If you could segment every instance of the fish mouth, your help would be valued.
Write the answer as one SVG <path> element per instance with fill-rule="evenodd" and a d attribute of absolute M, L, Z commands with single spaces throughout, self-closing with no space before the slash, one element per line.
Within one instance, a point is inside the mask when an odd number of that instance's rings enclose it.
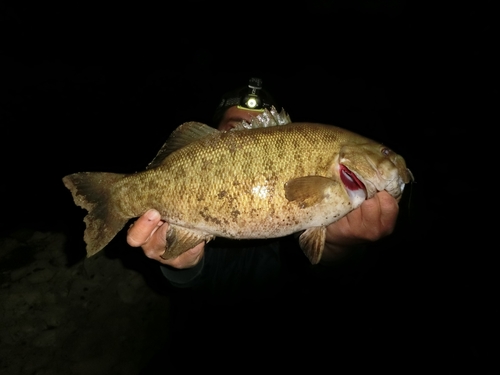
<path fill-rule="evenodd" d="M 339 172 L 341 180 L 354 207 L 356 207 L 362 203 L 366 199 L 367 195 L 367 191 L 365 186 L 363 182 L 357 177 L 355 173 L 350 170 L 344 165 L 340 164 Z"/>

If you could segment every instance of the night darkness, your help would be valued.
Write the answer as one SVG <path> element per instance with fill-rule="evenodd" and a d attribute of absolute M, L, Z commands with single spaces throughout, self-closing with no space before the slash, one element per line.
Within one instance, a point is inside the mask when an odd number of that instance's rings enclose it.
<path fill-rule="evenodd" d="M 169 320 L 171 290 L 157 274 L 157 266 L 126 244 L 123 230 L 100 255 L 85 261 L 83 210 L 75 206 L 61 179 L 67 174 L 83 171 L 138 172 L 146 167 L 173 129 L 187 120 L 209 123 L 221 95 L 257 76 L 294 121 L 320 122 L 345 127 L 382 142 L 404 156 L 417 181 L 406 189 L 395 234 L 373 245 L 378 259 L 359 286 L 338 291 L 341 301 L 350 303 L 346 321 L 324 318 L 335 301 L 327 302 L 328 285 L 311 284 L 297 291 L 297 304 L 309 304 L 308 319 L 317 308 L 319 320 L 309 322 L 318 335 L 309 334 L 298 365 L 310 366 L 309 371 L 342 365 L 322 340 L 335 340 L 336 325 L 362 325 L 353 331 L 357 339 L 337 345 L 349 365 L 400 373 L 432 369 L 439 373 L 498 374 L 498 308 L 492 299 L 498 295 L 498 278 L 491 245 L 486 245 L 487 218 L 478 213 L 490 202 L 480 195 L 474 170 L 484 165 L 483 147 L 494 106 L 498 108 L 498 82 L 494 55 L 496 30 L 487 7 L 415 7 L 404 1 L 356 1 L 309 1 L 304 6 L 269 6 L 260 13 L 240 13 L 193 0 L 179 6 L 156 6 L 0 5 L 0 57 L 3 67 L 0 76 L 0 124 L 3 131 L 1 194 L 4 208 L 0 229 L 0 297 L 4 306 L 0 319 L 5 329 L 0 342 L 0 372 L 7 374 L 135 374 L 148 367 L 153 355 L 168 342 L 168 329 L 156 323 Z M 305 325 L 291 323 L 288 328 L 299 336 Z M 273 332 L 277 352 L 285 340 Z M 284 355 L 277 370 L 291 367 Z M 286 321 L 286 316 L 271 316 L 271 322 Z M 252 363 L 258 363 L 259 351 L 252 353 Z M 186 350 L 195 351 L 199 341 Z M 200 317 L 200 324 L 211 324 Z"/>

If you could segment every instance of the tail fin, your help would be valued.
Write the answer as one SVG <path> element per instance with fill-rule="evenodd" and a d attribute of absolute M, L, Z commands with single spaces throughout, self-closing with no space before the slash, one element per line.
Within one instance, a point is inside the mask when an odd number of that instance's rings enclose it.
<path fill-rule="evenodd" d="M 84 235 L 84 240 L 87 245 L 86 249 L 88 258 L 104 248 L 126 224 L 129 218 L 122 217 L 114 207 L 114 200 L 111 194 L 111 186 L 117 181 L 125 176 L 121 174 L 99 172 L 84 172 L 68 175 L 63 178 L 64 185 L 71 191 L 75 204 L 89 211 L 84 220 L 86 227 Z"/>

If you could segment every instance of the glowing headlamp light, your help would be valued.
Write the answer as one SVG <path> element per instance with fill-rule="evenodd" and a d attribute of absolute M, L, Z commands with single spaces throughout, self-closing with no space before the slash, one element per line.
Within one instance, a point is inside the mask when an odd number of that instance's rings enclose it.
<path fill-rule="evenodd" d="M 248 94 L 243 97 L 240 101 L 238 108 L 245 109 L 263 111 L 263 100 L 259 96 L 258 92 L 262 87 L 262 80 L 258 78 L 251 78 L 248 85 L 249 89 Z"/>

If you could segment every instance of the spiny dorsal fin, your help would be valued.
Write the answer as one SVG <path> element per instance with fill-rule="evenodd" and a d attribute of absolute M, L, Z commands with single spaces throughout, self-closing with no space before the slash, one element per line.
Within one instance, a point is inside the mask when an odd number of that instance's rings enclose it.
<path fill-rule="evenodd" d="M 178 150 L 195 141 L 217 132 L 218 130 L 202 123 L 196 122 L 186 122 L 175 129 L 161 148 L 153 160 L 149 164 L 146 169 L 151 169 L 161 165 L 166 157 L 175 151 Z"/>
<path fill-rule="evenodd" d="M 281 125 L 285 125 L 291 123 L 290 117 L 283 108 L 280 114 L 273 105 L 270 110 L 264 108 L 264 112 L 253 118 L 250 123 L 243 121 L 235 126 L 232 130 L 256 129 L 257 128 L 269 127 Z"/>

